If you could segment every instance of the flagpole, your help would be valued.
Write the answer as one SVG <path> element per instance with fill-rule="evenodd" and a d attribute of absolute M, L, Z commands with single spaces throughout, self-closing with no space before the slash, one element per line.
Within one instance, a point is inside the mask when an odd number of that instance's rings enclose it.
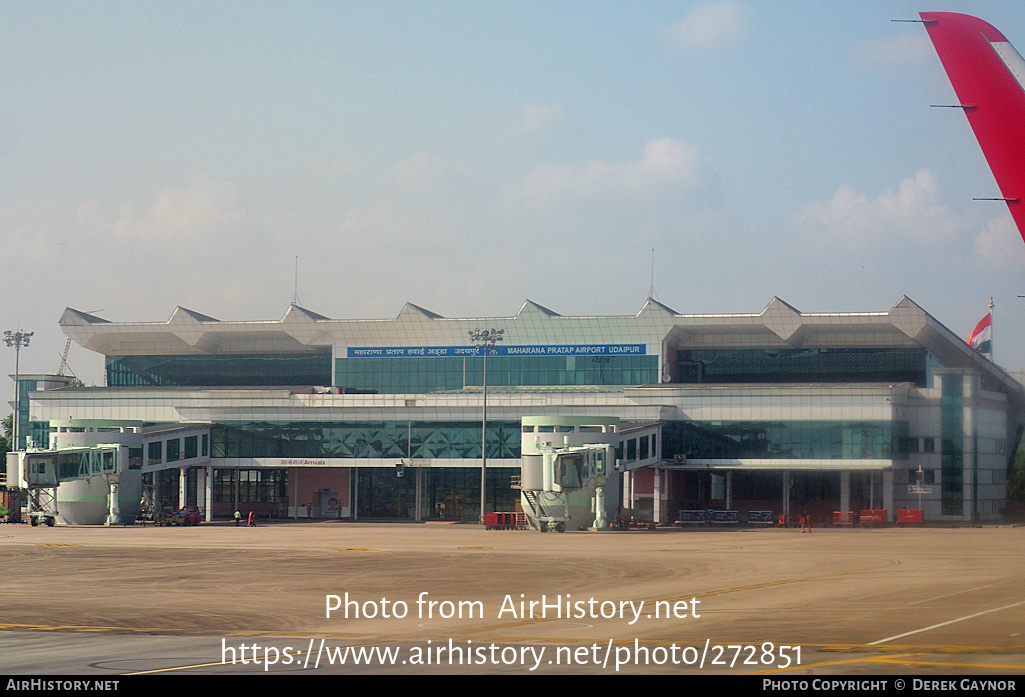
<path fill-rule="evenodd" d="M 993 327 L 992 314 L 995 307 L 993 300 L 993 296 L 991 296 L 989 304 L 990 314 L 990 339 L 991 345 L 990 356 L 990 360 L 995 363 L 995 332 Z"/>
<path fill-rule="evenodd" d="M 967 343 L 978 352 L 992 361 L 994 360 L 993 343 L 993 329 L 992 324 L 994 303 L 991 296 L 989 307 L 989 312 L 977 323 L 969 336 Z"/>

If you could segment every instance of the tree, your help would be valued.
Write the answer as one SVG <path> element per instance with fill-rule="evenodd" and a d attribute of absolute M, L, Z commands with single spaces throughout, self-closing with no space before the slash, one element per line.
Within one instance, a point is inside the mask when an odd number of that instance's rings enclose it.
<path fill-rule="evenodd" d="M 1007 499 L 1010 501 L 1021 501 L 1025 500 L 1025 445 L 1018 450 L 1007 481 Z"/>
<path fill-rule="evenodd" d="M 6 454 L 12 449 L 11 444 L 13 433 L 13 413 L 4 418 L 0 427 L 0 469 L 6 472 Z"/>
<path fill-rule="evenodd" d="M 1007 478 L 1006 491 L 1006 502 L 1002 510 L 1004 515 L 1016 519 L 1020 519 L 1025 511 L 1025 438 L 1019 447 Z"/>

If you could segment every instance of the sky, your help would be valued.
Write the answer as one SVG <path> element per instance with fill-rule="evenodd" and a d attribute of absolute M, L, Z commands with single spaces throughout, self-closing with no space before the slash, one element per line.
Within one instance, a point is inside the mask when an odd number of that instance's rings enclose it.
<path fill-rule="evenodd" d="M 0 329 L 36 333 L 20 354 L 21 372 L 56 373 L 67 341 L 57 322 L 67 306 L 119 322 L 165 321 L 177 305 L 223 320 L 279 319 L 292 301 L 331 318 L 393 318 L 407 301 L 447 317 L 508 317 L 528 298 L 564 315 L 634 315 L 650 294 L 679 313 L 758 313 L 776 295 L 803 312 L 887 311 L 905 295 L 965 339 L 993 297 L 995 361 L 1014 371 L 1025 365 L 1025 245 L 1003 203 L 971 200 L 1001 195 L 962 112 L 929 106 L 957 102 L 922 23 L 894 23 L 926 11 L 964 12 L 987 20 L 1025 52 L 1025 4 L 1015 0 L 949 0 L 941 6 L 895 1 L 714 0 L 701 2 L 367 1 L 239 2 L 10 0 L 0 4 Z M 103 357 L 72 343 L 67 364 L 87 384 L 103 385 Z M 0 371 L 14 374 L 15 350 L 0 346 Z"/>

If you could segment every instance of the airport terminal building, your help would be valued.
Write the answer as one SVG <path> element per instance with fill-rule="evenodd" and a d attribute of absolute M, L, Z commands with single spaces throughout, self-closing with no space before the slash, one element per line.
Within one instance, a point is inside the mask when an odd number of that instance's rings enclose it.
<path fill-rule="evenodd" d="M 1017 381 L 905 296 L 887 312 L 804 314 L 776 297 L 754 314 L 686 315 L 651 299 L 633 316 L 563 316 L 528 300 L 513 317 L 445 318 L 409 303 L 389 320 L 334 320 L 292 304 L 278 321 L 222 321 L 178 307 L 167 321 L 116 323 L 68 308 L 59 322 L 68 338 L 105 356 L 107 387 L 26 390 L 31 447 L 48 452 L 117 443 L 127 456 L 126 472 L 138 477 L 162 506 L 196 505 L 209 519 L 252 511 L 258 516 L 430 520 L 477 520 L 480 508 L 482 440 L 486 448 L 486 510 L 510 511 L 520 505 L 520 455 L 549 444 L 601 442 L 616 446 L 617 505 L 641 517 L 672 523 L 678 509 L 772 510 L 774 515 L 876 509 L 922 508 L 927 522 L 997 519 L 1004 505 L 1007 475 L 1023 429 L 1024 390 Z M 81 481 L 58 489 L 58 509 L 66 522 L 92 522 L 97 494 Z M 474 330 L 503 330 L 485 362 L 481 344 L 470 339 Z M 121 517 L 134 516 L 139 488 L 121 485 Z"/>

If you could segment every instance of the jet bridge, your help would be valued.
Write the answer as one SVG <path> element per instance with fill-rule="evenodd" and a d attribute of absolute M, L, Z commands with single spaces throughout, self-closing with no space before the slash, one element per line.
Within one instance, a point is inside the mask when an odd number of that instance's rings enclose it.
<path fill-rule="evenodd" d="M 118 503 L 120 479 L 127 465 L 126 446 L 113 444 L 45 451 L 19 453 L 20 457 L 18 484 L 28 490 L 28 513 L 33 527 L 43 523 L 53 527 L 58 513 L 58 501 L 57 492 L 62 483 L 98 478 L 105 482 L 107 489 L 107 525 L 122 522 Z"/>
<path fill-rule="evenodd" d="M 526 505 L 524 511 L 531 526 L 543 532 L 553 529 L 559 533 L 568 529 L 604 529 L 609 525 L 608 505 L 616 506 L 618 489 L 618 477 L 615 471 L 615 447 L 609 444 L 586 444 L 588 445 L 558 447 L 542 446 L 537 454 L 522 455 L 521 494 Z M 611 496 L 606 496 L 606 488 L 611 485 Z"/>

